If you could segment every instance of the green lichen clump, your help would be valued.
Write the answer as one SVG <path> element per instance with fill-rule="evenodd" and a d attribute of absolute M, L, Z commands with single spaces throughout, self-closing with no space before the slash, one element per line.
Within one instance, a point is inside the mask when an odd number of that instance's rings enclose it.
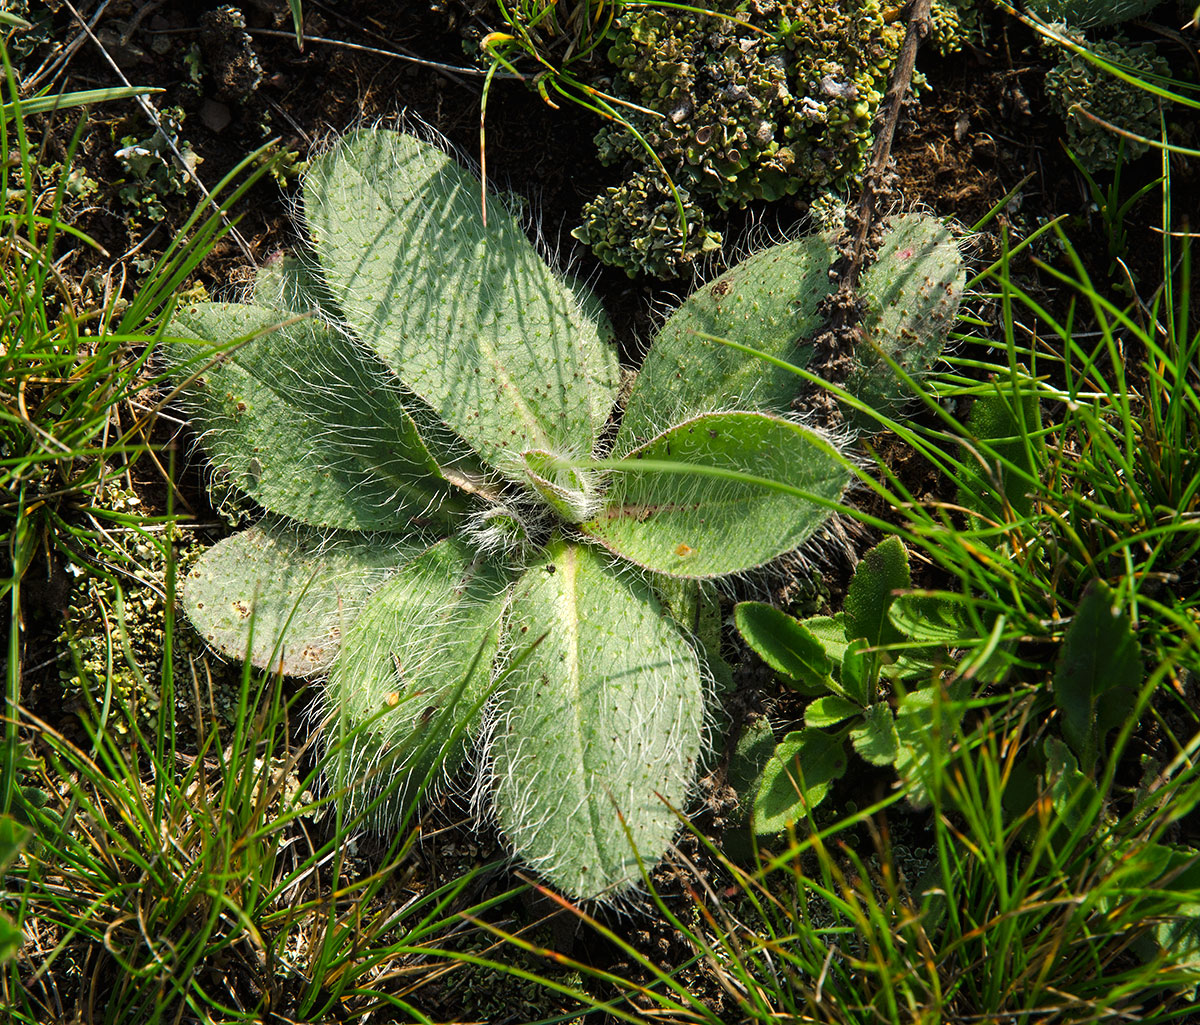
<path fill-rule="evenodd" d="M 1046 98 L 1066 123 L 1066 142 L 1085 169 L 1094 173 L 1113 169 L 1121 152 L 1122 138 L 1101 122 L 1136 136 L 1156 137 L 1159 129 L 1160 99 L 1144 88 L 1121 79 L 1055 39 L 1054 46 L 1062 47 L 1059 61 L 1048 72 L 1045 81 Z M 1139 79 L 1169 74 L 1169 66 L 1153 42 L 1134 44 L 1120 32 L 1101 39 L 1090 38 L 1090 31 L 1145 16 L 1161 4 L 1161 0 L 1027 0 L 1027 11 L 1049 23 L 1095 57 L 1122 68 Z M 1124 157 L 1134 160 L 1147 152 L 1148 144 L 1125 136 Z"/>
<path fill-rule="evenodd" d="M 1064 119 L 1068 145 L 1085 168 L 1093 172 L 1113 167 L 1117 160 L 1122 138 L 1090 118 L 1088 114 L 1136 135 L 1153 137 L 1157 135 L 1159 120 L 1159 100 L 1152 94 L 1120 79 L 1072 51 L 1047 73 L 1044 86 L 1048 100 Z M 1157 53 L 1154 43 L 1132 44 L 1123 35 L 1088 43 L 1089 51 L 1104 61 L 1124 67 L 1139 77 L 1168 74 L 1168 63 Z M 1149 149 L 1145 143 L 1124 137 L 1124 150 L 1127 158 L 1136 159 Z"/>
<path fill-rule="evenodd" d="M 932 0 L 930 9 L 931 31 L 927 44 L 933 46 L 941 55 L 946 56 L 960 50 L 967 42 L 982 42 L 979 9 L 975 0 Z"/>
<path fill-rule="evenodd" d="M 605 164 L 627 164 L 632 173 L 585 207 L 585 223 L 574 232 L 603 260 L 629 271 L 675 277 L 703 254 L 721 247 L 721 235 L 708 224 L 707 212 L 798 193 L 847 188 L 862 167 L 870 144 L 870 124 L 886 86 L 887 74 L 900 44 L 902 29 L 885 25 L 879 0 L 856 0 L 834 7 L 818 0 L 784 3 L 762 0 L 746 11 L 727 1 L 713 6 L 732 17 L 677 12 L 637 11 L 618 18 L 608 56 L 614 68 L 613 92 L 662 116 L 628 112 L 631 123 L 661 160 L 687 207 L 686 239 L 669 185 L 640 142 L 619 123 L 602 129 L 596 140 Z"/>
<path fill-rule="evenodd" d="M 874 0 L 733 3 L 727 0 L 711 5 L 714 14 L 636 9 L 616 19 L 608 58 L 613 67 L 612 93 L 656 114 L 623 110 L 644 144 L 625 126 L 614 121 L 596 135 L 601 161 L 626 168 L 623 180 L 585 206 L 584 223 L 573 232 L 605 262 L 635 273 L 676 277 L 689 271 L 700 257 L 720 249 L 723 239 L 713 222 L 714 211 L 741 208 L 754 201 L 849 191 L 864 166 L 872 141 L 871 127 L 906 29 L 902 21 L 885 17 L 890 5 Z M 972 0 L 941 0 L 935 6 L 935 44 L 944 52 L 958 47 L 974 27 L 976 14 Z M 686 233 L 669 183 L 673 182 L 686 211 Z M 647 145 L 663 163 L 661 170 L 647 150 Z"/>

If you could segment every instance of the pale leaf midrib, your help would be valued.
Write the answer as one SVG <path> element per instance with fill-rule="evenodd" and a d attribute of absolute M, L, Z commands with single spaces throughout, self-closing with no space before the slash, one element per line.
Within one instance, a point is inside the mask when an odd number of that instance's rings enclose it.
<path fill-rule="evenodd" d="M 563 558 L 564 588 L 563 623 L 567 636 L 567 688 L 572 707 L 573 721 L 572 741 L 576 750 L 581 784 L 591 823 L 591 844 L 598 863 L 602 854 L 599 842 L 600 824 L 598 817 L 598 801 L 595 795 L 588 792 L 589 777 L 585 754 L 583 707 L 581 688 L 581 669 L 579 655 L 579 562 L 577 549 L 573 546 L 564 548 Z"/>

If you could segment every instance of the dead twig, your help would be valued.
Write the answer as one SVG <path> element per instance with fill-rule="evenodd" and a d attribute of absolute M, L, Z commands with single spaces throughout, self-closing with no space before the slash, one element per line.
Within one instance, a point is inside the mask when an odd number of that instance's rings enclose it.
<path fill-rule="evenodd" d="M 857 289 L 868 248 L 868 242 L 877 212 L 877 200 L 890 191 L 885 184 L 885 176 L 894 136 L 899 120 L 903 102 L 909 90 L 919 46 L 930 33 L 932 26 L 930 14 L 931 0 L 910 0 L 907 10 L 907 31 L 899 56 L 892 70 L 883 105 L 884 119 L 874 141 L 857 208 L 849 219 L 853 235 L 847 263 L 839 278 L 840 288 Z"/>
<path fill-rule="evenodd" d="M 882 199 L 889 194 L 888 168 L 893 140 L 904 100 L 910 88 L 918 48 L 931 31 L 930 0 L 909 0 L 906 10 L 907 30 L 900 52 L 891 73 L 881 110 L 882 119 L 873 144 L 858 203 L 847 215 L 845 233 L 839 246 L 840 258 L 835 266 L 837 288 L 824 302 L 829 325 L 816 337 L 815 358 L 809 369 L 828 380 L 840 383 L 849 369 L 852 353 L 857 340 L 861 313 L 858 292 L 861 274 L 873 247 L 871 243 Z M 831 398 L 829 414 L 836 419 L 836 405 Z"/>

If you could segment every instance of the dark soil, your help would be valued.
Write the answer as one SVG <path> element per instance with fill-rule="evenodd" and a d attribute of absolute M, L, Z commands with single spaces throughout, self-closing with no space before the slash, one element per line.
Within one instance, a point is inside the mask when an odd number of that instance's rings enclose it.
<path fill-rule="evenodd" d="M 185 114 L 181 135 L 201 159 L 199 178 L 210 187 L 270 136 L 302 161 L 325 136 L 362 122 L 408 118 L 433 126 L 471 161 L 479 161 L 480 77 L 440 72 L 393 57 L 314 41 L 298 52 L 285 0 L 243 0 L 238 6 L 250 31 L 250 47 L 210 15 L 210 0 L 110 0 L 94 29 L 129 81 L 166 90 L 154 100 L 159 110 L 178 105 Z M 930 86 L 919 103 L 908 106 L 894 146 L 898 203 L 976 224 L 1013 189 L 1016 194 L 976 244 L 980 266 L 1000 252 L 996 232 L 1006 221 L 1017 235 L 1058 214 L 1073 213 L 1075 236 L 1100 279 L 1106 274 L 1102 226 L 1085 212 L 1090 197 L 1057 142 L 1062 130 L 1040 99 L 1040 54 L 1020 27 L 993 31 L 988 45 L 946 60 L 919 59 Z M 649 335 L 663 302 L 688 290 L 688 283 L 636 281 L 600 265 L 569 236 L 584 203 L 619 174 L 598 164 L 591 140 L 598 124 L 589 112 L 566 105 L 555 111 L 519 82 L 496 80 L 488 102 L 486 128 L 488 180 L 529 200 L 545 249 L 577 263 L 613 318 L 627 359 Z M 121 198 L 119 183 L 127 175 L 113 155 L 126 135 L 142 139 L 153 132 L 130 102 L 97 107 L 82 134 L 77 164 L 99 183 L 98 192 L 73 206 L 74 225 L 102 244 L 108 255 L 78 246 L 62 265 L 75 282 L 96 275 L 115 286 L 165 246 L 199 197 L 194 188 L 162 198 L 165 215 L 157 219 Z M 462 41 L 483 25 L 453 0 L 436 10 L 424 1 L 304 0 L 306 33 L 474 69 Z M 292 196 L 266 177 L 238 208 L 240 244 L 230 237 L 205 262 L 193 282 L 219 296 L 249 280 L 251 260 L 260 263 L 296 240 L 289 212 Z M 432 812 L 416 875 L 432 884 L 502 855 L 496 835 L 476 830 L 463 809 L 450 801 Z M 561 911 L 546 927 L 540 941 L 607 969 L 633 975 L 637 966 Z M 59 574 L 42 572 L 26 591 L 37 627 L 30 639 L 33 663 L 49 655 L 67 582 Z M 681 964 L 693 953 L 660 917 L 634 915 L 614 924 L 655 961 Z M 953 500 L 953 485 L 896 442 L 880 439 L 893 467 L 917 498 Z M 94 42 L 84 42 L 53 87 L 82 88 L 111 84 L 115 75 Z M 195 467 L 179 465 L 178 506 L 205 523 L 217 524 Z M 440 1020 L 468 1020 L 461 989 L 450 979 L 429 987 L 427 1012 Z M 144 463 L 134 477 L 148 513 L 164 513 L 167 490 L 161 475 Z M 1157 239 L 1134 217 L 1133 269 L 1150 275 L 1159 252 Z M 734 215 L 726 235 L 736 240 L 760 220 L 787 222 L 796 212 L 786 206 Z M 513 899 L 495 912 L 511 929 L 556 908 Z M 668 866 L 656 874 L 666 897 L 681 915 L 689 908 L 684 878 Z M 710 808 L 699 824 L 717 834 L 727 809 L 718 776 L 703 795 Z M 850 564 L 843 562 L 825 568 L 826 612 L 839 605 Z M 47 0 L 54 12 L 53 39 L 70 41 L 79 31 L 64 0 Z M 487 873 L 465 898 L 475 900 L 501 892 L 514 882 L 509 870 Z M 48 155 L 64 152 L 74 121 L 60 116 L 45 134 Z M 713 978 L 695 967 L 688 982 L 718 1008 L 723 995 Z M 1155 173 L 1153 157 L 1131 169 L 1128 193 Z M 761 675 L 752 705 L 775 699 Z M 932 570 L 916 567 L 919 586 L 939 584 Z M 687 851 L 704 872 L 709 862 L 697 843 Z M 30 74 L 48 51 L 48 43 L 23 65 Z M 888 785 L 882 778 L 857 781 L 867 789 Z M 163 424 L 155 437 L 170 443 L 173 431 Z M 95 2 L 78 5 L 85 18 L 99 9 Z M 53 694 L 44 692 L 43 715 L 54 705 Z M 876 503 L 869 511 L 885 518 L 890 511 Z M 193 75 L 197 55 L 204 70 Z"/>

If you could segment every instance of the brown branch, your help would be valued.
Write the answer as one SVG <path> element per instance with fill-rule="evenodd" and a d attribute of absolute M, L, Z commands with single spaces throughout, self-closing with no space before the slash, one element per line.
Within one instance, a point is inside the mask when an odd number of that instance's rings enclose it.
<path fill-rule="evenodd" d="M 900 53 L 892 71 L 883 103 L 885 118 L 872 147 L 871 156 L 864 176 L 862 191 L 856 210 L 851 218 L 853 237 L 846 266 L 839 279 L 840 289 L 852 291 L 857 289 L 868 247 L 867 243 L 875 220 L 877 198 L 887 193 L 884 177 L 891 154 L 891 148 L 904 100 L 910 87 L 918 48 L 932 29 L 930 13 L 931 0 L 910 0 L 907 9 L 907 29 Z"/>
<path fill-rule="evenodd" d="M 846 231 L 839 243 L 840 258 L 835 265 L 837 288 L 823 302 L 821 310 L 827 318 L 826 327 L 813 338 L 815 353 L 807 369 L 828 381 L 841 384 L 853 367 L 855 349 L 860 337 L 861 308 L 858 293 L 859 280 L 871 247 L 872 234 L 878 214 L 878 200 L 890 192 L 886 176 L 893 141 L 904 99 L 909 90 L 918 49 L 931 30 L 930 0 L 909 0 L 905 13 L 907 29 L 900 53 L 890 75 L 888 88 L 881 106 L 883 114 L 864 176 L 859 202 L 846 218 Z M 828 392 L 798 397 L 796 401 L 809 408 L 822 407 L 831 423 L 841 418 L 837 403 Z"/>

